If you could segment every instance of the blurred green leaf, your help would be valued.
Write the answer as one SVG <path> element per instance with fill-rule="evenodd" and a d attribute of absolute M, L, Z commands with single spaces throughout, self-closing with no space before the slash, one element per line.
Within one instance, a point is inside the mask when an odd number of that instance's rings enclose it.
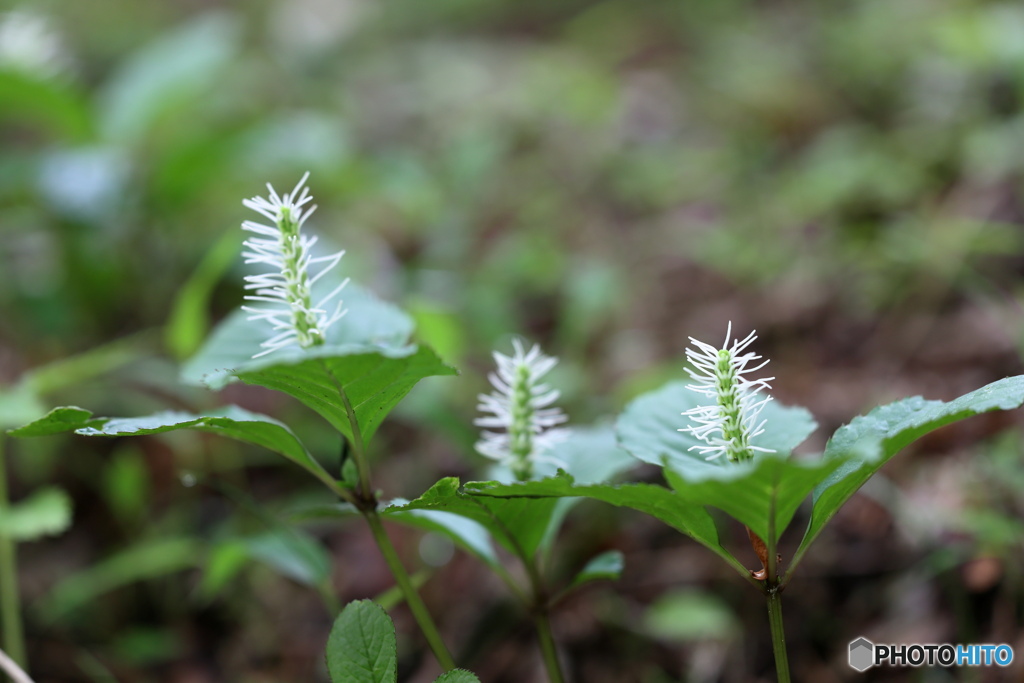
<path fill-rule="evenodd" d="M 619 579 L 624 569 L 624 555 L 619 551 L 612 550 L 602 553 L 591 559 L 587 564 L 573 579 L 567 590 L 573 590 L 593 581 L 604 580 L 614 581 Z"/>
<path fill-rule="evenodd" d="M 179 537 L 156 539 L 140 543 L 103 560 L 87 568 L 81 569 L 59 583 L 55 587 L 40 605 L 40 611 L 47 620 L 58 619 L 96 599 L 103 594 L 125 585 L 155 578 L 198 566 L 201 562 L 203 545 L 193 538 Z"/>
<path fill-rule="evenodd" d="M 249 563 L 251 556 L 246 543 L 240 539 L 234 538 L 216 545 L 209 551 L 199 589 L 200 595 L 208 600 L 219 594 L 238 573 Z"/>
<path fill-rule="evenodd" d="M 238 50 L 240 32 L 237 23 L 227 15 L 210 13 L 172 31 L 141 49 L 113 74 L 100 96 L 99 110 L 100 126 L 105 137 L 110 141 L 133 143 L 152 130 L 158 121 L 180 107 L 195 100 L 221 82 L 224 69 Z"/>
<path fill-rule="evenodd" d="M 197 268 L 179 290 L 171 311 L 165 331 L 165 342 L 172 354 L 180 360 L 193 355 L 201 345 L 209 327 L 208 308 L 211 293 L 219 280 L 237 257 L 239 252 L 240 237 L 235 229 L 227 233 L 209 249 Z"/>
<path fill-rule="evenodd" d="M 117 653 L 120 659 L 135 666 L 142 666 L 168 662 L 183 657 L 185 649 L 181 640 L 181 634 L 172 624 L 164 627 L 146 628 L 137 626 L 115 636 L 110 644 L 112 650 Z"/>
<path fill-rule="evenodd" d="M 922 436 L 943 426 L 989 411 L 1015 409 L 1024 404 L 1024 374 L 1000 380 L 948 402 L 912 397 L 876 408 L 866 415 L 857 417 L 834 434 L 826 446 L 824 459 L 837 465 L 834 472 L 816 487 L 810 523 L 790 568 L 790 573 L 826 525 L 847 500 L 874 474 L 900 450 Z"/>
<path fill-rule="evenodd" d="M 456 361 L 463 356 L 465 345 L 465 333 L 461 326 L 459 317 L 454 313 L 424 301 L 415 303 L 410 306 L 410 313 L 415 321 L 417 338 L 437 351 L 440 356 L 451 361 Z"/>
<path fill-rule="evenodd" d="M 136 447 L 125 442 L 113 454 L 103 474 L 103 488 L 105 501 L 122 523 L 135 524 L 143 519 L 143 511 L 151 499 L 151 490 L 149 474 L 145 461 L 145 455 Z"/>
<path fill-rule="evenodd" d="M 46 409 L 35 391 L 23 382 L 9 387 L 0 387 L 0 430 L 6 430 L 27 424 L 45 415 Z"/>
<path fill-rule="evenodd" d="M 368 599 L 349 603 L 336 619 L 328 640 L 326 656 L 329 673 L 334 683 L 395 683 L 397 679 L 397 641 L 393 623 L 383 608 Z"/>
<path fill-rule="evenodd" d="M 722 640 L 730 639 L 740 632 L 740 623 L 733 611 L 721 599 L 710 593 L 687 589 L 681 589 L 664 595 L 648 608 L 644 616 L 645 629 L 653 636 L 661 639 L 677 641 Z"/>
<path fill-rule="evenodd" d="M 403 510 L 402 507 L 410 501 L 396 499 L 380 510 L 382 518 L 441 534 L 450 539 L 458 546 L 492 567 L 496 566 L 501 562 L 493 548 L 490 535 L 484 526 L 462 515 L 438 510 L 418 509 Z"/>
<path fill-rule="evenodd" d="M 71 526 L 72 518 L 71 500 L 63 490 L 50 487 L 35 492 L 27 498 L 11 505 L 6 509 L 0 508 L 0 536 L 6 536 L 16 541 L 33 541 L 43 537 L 60 534 Z"/>
<path fill-rule="evenodd" d="M 57 138 L 74 143 L 85 142 L 93 136 L 93 122 L 84 98 L 64 84 L 54 79 L 38 77 L 19 71 L 0 69 L 0 120 L 17 122 L 43 128 Z"/>
<path fill-rule="evenodd" d="M 571 426 L 568 438 L 554 445 L 547 455 L 558 461 L 558 465 L 547 462 L 537 463 L 536 469 L 538 474 L 553 475 L 560 469 L 570 474 L 578 485 L 606 483 L 621 473 L 637 466 L 637 461 L 616 442 L 616 435 L 611 425 L 601 424 L 593 426 Z"/>
<path fill-rule="evenodd" d="M 331 560 L 326 550 L 318 540 L 296 529 L 281 529 L 243 540 L 251 557 L 273 568 L 283 575 L 305 585 L 320 589 L 330 581 Z"/>

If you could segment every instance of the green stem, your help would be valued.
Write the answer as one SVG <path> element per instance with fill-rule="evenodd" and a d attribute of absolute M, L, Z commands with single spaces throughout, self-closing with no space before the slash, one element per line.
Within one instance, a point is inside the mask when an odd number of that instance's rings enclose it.
<path fill-rule="evenodd" d="M 455 668 L 454 662 L 444 643 L 434 622 L 413 584 L 385 530 L 380 518 L 375 510 L 366 510 L 363 515 L 369 525 L 375 540 L 415 619 L 435 656 L 446 672 Z"/>
<path fill-rule="evenodd" d="M 522 548 L 516 545 L 525 566 L 533 595 L 533 617 L 550 683 L 563 683 L 564 679 L 557 653 L 555 642 L 551 631 L 549 618 L 551 602 L 548 598 L 536 558 L 527 558 L 522 552 Z"/>
<path fill-rule="evenodd" d="M 366 457 L 364 441 L 356 413 L 342 384 L 330 369 L 325 362 L 321 361 L 321 366 L 330 377 L 344 406 L 352 434 L 350 441 L 351 454 L 356 465 L 360 483 L 360 494 L 363 501 L 370 501 L 373 497 L 373 490 L 370 477 L 369 465 Z"/>
<path fill-rule="evenodd" d="M 555 642 L 551 630 L 547 610 L 545 610 L 534 615 L 534 621 L 540 643 L 544 661 L 550 683 L 563 683 L 563 678 L 557 654 Z"/>
<path fill-rule="evenodd" d="M 364 517 L 385 560 L 414 617 L 437 660 L 446 671 L 454 670 L 455 664 L 441 637 L 438 629 L 410 578 L 386 532 L 376 509 L 377 502 L 371 479 L 364 441 L 356 413 L 342 384 L 325 363 L 321 361 L 322 367 L 331 378 L 345 409 L 352 435 L 350 440 L 351 454 L 357 469 L 359 480 L 359 494 L 337 491 L 342 498 L 354 503 Z M 332 487 L 336 490 L 340 488 L 335 482 Z"/>
<path fill-rule="evenodd" d="M 12 660 L 22 666 L 25 662 L 25 650 L 23 630 L 20 614 L 20 600 L 17 577 L 16 551 L 14 541 L 8 536 L 0 534 L 0 607 L 4 649 Z M 6 471 L 6 459 L 4 453 L 4 437 L 0 434 L 0 513 L 6 513 L 9 506 Z"/>
<path fill-rule="evenodd" d="M 768 589 L 766 594 L 770 629 L 772 637 L 773 650 L 776 666 L 778 683 L 790 683 L 790 674 L 785 642 L 785 637 L 781 606 L 781 594 L 777 587 Z"/>

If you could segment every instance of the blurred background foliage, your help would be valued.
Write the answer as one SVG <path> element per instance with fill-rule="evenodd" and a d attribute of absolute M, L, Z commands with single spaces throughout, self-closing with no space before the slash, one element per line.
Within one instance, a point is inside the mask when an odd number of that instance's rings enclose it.
<path fill-rule="evenodd" d="M 493 347 L 507 351 L 511 334 L 522 334 L 563 359 L 553 376 L 575 423 L 614 415 L 629 397 L 680 375 L 687 335 L 714 340 L 731 318 L 740 330 L 758 329 L 779 399 L 811 407 L 826 433 L 875 403 L 914 394 L 946 399 L 1020 370 L 1021 296 L 1024 285 L 1024 6 L 978 0 L 819 3 L 798 1 L 370 0 L 210 1 L 7 2 L 0 27 L 0 418 L 6 427 L 49 405 L 74 402 L 100 414 L 135 415 L 163 408 L 199 409 L 230 400 L 289 421 L 327 464 L 338 457 L 337 437 L 300 407 L 258 390 L 230 388 L 218 396 L 179 385 L 175 367 L 241 299 L 241 198 L 291 186 L 306 169 L 319 209 L 308 225 L 326 242 L 346 249 L 345 273 L 414 313 L 421 336 L 463 373 L 420 386 L 381 431 L 374 448 L 384 495 L 414 497 L 441 476 L 485 477 L 471 421 Z M 324 501 L 297 469 L 241 445 L 187 434 L 103 442 L 58 438 L 10 445 L 15 499 L 55 482 L 73 499 L 74 526 L 61 536 L 20 547 L 32 672 L 40 681 L 323 681 L 322 649 L 337 602 L 381 594 L 389 585 L 382 563 L 362 530 L 314 521 L 282 522 L 304 503 Z M 799 680 L 846 681 L 845 648 L 850 640 L 1011 642 L 1023 653 L 1021 438 L 1011 417 L 980 418 L 929 438 L 853 501 L 821 541 L 788 594 L 791 663 Z M 627 574 L 613 590 L 590 590 L 564 604 L 554 623 L 575 681 L 770 681 L 772 660 L 760 606 L 710 555 L 649 520 L 587 504 L 587 519 L 573 523 L 552 573 L 564 578 L 600 548 L 626 552 Z M 489 681 L 541 680 L 528 623 L 483 569 L 431 537 L 393 528 L 461 662 Z M 433 671 L 407 616 L 397 607 L 403 680 L 428 680 Z M 898 671 L 869 674 L 869 680 L 911 680 Z M 921 670 L 912 680 L 948 680 Z"/>

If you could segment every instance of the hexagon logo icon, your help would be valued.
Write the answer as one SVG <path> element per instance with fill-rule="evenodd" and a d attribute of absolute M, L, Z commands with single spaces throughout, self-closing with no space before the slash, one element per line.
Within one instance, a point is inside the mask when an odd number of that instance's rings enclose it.
<path fill-rule="evenodd" d="M 861 637 L 849 643 L 849 665 L 859 672 L 863 672 L 873 666 L 874 650 L 874 644 L 865 638 Z"/>

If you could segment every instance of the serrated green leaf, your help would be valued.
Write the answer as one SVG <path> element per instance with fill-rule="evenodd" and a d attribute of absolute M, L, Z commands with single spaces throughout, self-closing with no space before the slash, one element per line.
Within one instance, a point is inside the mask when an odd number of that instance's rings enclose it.
<path fill-rule="evenodd" d="M 236 380 L 288 393 L 319 413 L 348 438 L 353 439 L 353 429 L 345 404 L 346 399 L 352 407 L 363 440 L 368 441 L 389 412 L 419 380 L 429 376 L 457 374 L 428 348 L 407 343 L 413 327 L 411 319 L 395 306 L 381 301 L 365 290 L 351 284 L 343 292 L 347 315 L 329 330 L 326 345 L 306 349 L 285 348 L 259 359 L 252 359 L 260 350 L 260 344 L 275 333 L 265 321 L 249 321 L 245 313 L 238 311 L 218 327 L 204 347 L 183 369 L 183 380 L 191 382 L 201 382 L 216 390 Z M 329 285 L 329 278 L 322 278 L 313 288 Z"/>
<path fill-rule="evenodd" d="M 805 461 L 768 454 L 761 454 L 752 461 L 740 463 L 731 463 L 729 469 L 717 477 L 691 481 L 669 466 L 664 471 L 667 480 L 680 497 L 692 503 L 717 507 L 748 527 L 768 544 L 770 549 L 775 547 L 778 539 L 787 528 L 800 504 L 810 495 L 814 488 L 842 464 L 839 460 L 828 461 L 819 459 Z"/>
<path fill-rule="evenodd" d="M 393 623 L 383 608 L 368 599 L 349 603 L 336 619 L 328 640 L 326 656 L 329 673 L 334 683 L 395 683 L 397 679 L 397 640 Z"/>
<path fill-rule="evenodd" d="M 434 683 L 480 683 L 479 678 L 469 671 L 462 669 L 456 669 L 445 673 L 436 679 Z"/>
<path fill-rule="evenodd" d="M 553 497 L 519 498 L 476 497 L 464 494 L 459 489 L 459 479 L 452 477 L 441 480 L 418 498 L 403 505 L 387 508 L 386 513 L 391 515 L 418 510 L 432 510 L 453 513 L 472 520 L 481 525 L 504 547 L 518 556 L 531 559 L 543 538 L 556 502 Z"/>
<path fill-rule="evenodd" d="M 843 504 L 877 471 L 900 450 L 918 438 L 938 428 L 984 412 L 1015 409 L 1024 404 L 1024 375 L 1002 379 L 949 402 L 912 397 L 876 408 L 866 415 L 856 418 L 833 435 L 826 447 L 823 459 L 840 463 L 831 475 L 816 487 L 810 523 L 790 569 L 800 561 L 810 545 Z"/>
<path fill-rule="evenodd" d="M 4 509 L 0 508 L 0 536 L 5 536 L 16 541 L 32 541 L 47 536 L 60 534 L 71 526 L 72 511 L 70 498 L 64 491 L 56 488 L 47 488 L 36 492 L 27 498 Z"/>
<path fill-rule="evenodd" d="M 368 442 L 391 409 L 422 379 L 432 376 L 456 374 L 454 370 L 442 362 L 430 348 L 423 347 L 366 353 L 358 350 L 339 347 L 318 347 L 307 351 L 293 361 L 279 359 L 236 371 L 238 378 L 244 382 L 287 393 L 319 413 L 350 440 L 355 437 L 345 404 L 346 400 L 351 405 L 363 441 Z"/>
<path fill-rule="evenodd" d="M 472 482 L 466 484 L 466 492 L 474 497 L 537 498 L 555 498 L 578 497 L 596 499 L 616 506 L 631 508 L 655 517 L 712 550 L 744 576 L 749 578 L 749 573 L 720 543 L 714 521 L 704 507 L 685 501 L 676 492 L 654 484 L 588 485 L 576 485 L 570 476 L 563 474 L 554 478 L 511 484 L 500 484 L 496 482 Z"/>
<path fill-rule="evenodd" d="M 169 411 L 136 418 L 116 418 L 104 420 L 94 420 L 92 425 L 77 429 L 76 433 L 87 436 L 103 436 L 112 437 L 146 435 L 186 429 L 215 434 L 261 446 L 278 453 L 295 462 L 320 478 L 327 476 L 322 467 L 314 460 L 305 447 L 288 427 L 272 418 L 245 410 L 236 406 L 229 406 L 203 415 Z"/>
<path fill-rule="evenodd" d="M 664 465 L 666 478 L 682 499 L 698 505 L 708 505 L 722 510 L 750 528 L 773 549 L 801 502 L 840 464 L 818 460 L 805 461 L 788 458 L 789 454 L 815 430 L 817 424 L 804 408 L 783 406 L 773 401 L 767 404 L 761 416 L 765 420 L 764 433 L 754 438 L 753 445 L 774 450 L 776 453 L 759 453 L 750 461 L 734 463 L 722 458 L 710 460 L 689 448 L 701 443 L 690 433 L 677 431 L 691 423 L 681 413 L 698 405 L 702 398 L 681 382 L 672 382 L 662 388 L 639 397 L 628 406 L 616 424 L 620 443 L 629 452 L 644 461 Z"/>
<path fill-rule="evenodd" d="M 91 419 L 92 412 L 75 406 L 65 406 L 53 409 L 44 416 L 22 426 L 8 431 L 12 436 L 23 437 L 29 437 L 48 436 L 84 428 L 100 421 Z"/>
<path fill-rule="evenodd" d="M 576 575 L 568 588 L 570 590 L 577 588 L 587 583 L 600 580 L 617 580 L 621 575 L 624 568 L 624 555 L 619 551 L 614 550 L 602 553 L 592 558 L 582 570 Z"/>
<path fill-rule="evenodd" d="M 554 445 L 545 460 L 535 463 L 533 479 L 555 476 L 559 470 L 567 472 L 577 484 L 594 484 L 608 482 L 623 472 L 638 465 L 637 460 L 616 444 L 614 429 L 610 425 L 600 424 L 594 426 L 572 427 L 567 438 Z M 541 543 L 542 550 L 549 551 L 564 520 L 579 499 L 565 498 L 559 500 L 552 513 Z M 510 469 L 502 464 L 491 468 L 490 477 L 503 483 L 512 483 L 516 480 Z"/>

